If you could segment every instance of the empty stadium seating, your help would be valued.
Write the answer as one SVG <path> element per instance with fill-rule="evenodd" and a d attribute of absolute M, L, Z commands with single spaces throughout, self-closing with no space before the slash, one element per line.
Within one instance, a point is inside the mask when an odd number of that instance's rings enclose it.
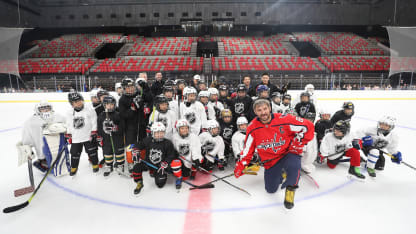
<path fill-rule="evenodd" d="M 203 58 L 189 57 L 172 57 L 164 56 L 162 57 L 128 57 L 113 59 L 106 59 L 100 62 L 91 69 L 91 72 L 135 72 L 146 71 L 150 72 L 155 71 L 202 71 Z"/>
<path fill-rule="evenodd" d="M 294 35 L 298 41 L 308 41 L 315 45 L 324 55 L 387 55 L 388 53 L 382 49 L 377 45 L 377 41 L 373 40 L 367 40 L 359 36 L 352 33 L 336 32 L 296 32 L 292 34 Z"/>
<path fill-rule="evenodd" d="M 105 43 L 116 42 L 121 39 L 121 34 L 77 34 L 73 35 L 66 35 L 55 39 L 46 44 L 40 44 L 40 48 L 36 50 L 26 57 L 37 58 L 49 58 L 72 57 L 92 57 L 95 51 L 101 47 Z"/>
<path fill-rule="evenodd" d="M 196 42 L 197 38 L 193 37 L 160 37 L 148 38 L 133 36 L 128 36 L 126 41 L 134 43 L 127 43 L 121 50 L 118 55 L 121 56 L 152 56 L 175 55 L 189 55 L 191 50 L 191 46 L 193 42 Z"/>
<path fill-rule="evenodd" d="M 19 61 L 19 72 L 22 74 L 31 74 L 36 73 L 34 74 L 45 73 L 77 73 L 82 74 L 86 72 L 95 62 L 92 58 L 87 59 L 71 58 L 69 59 L 30 59 Z"/>
<path fill-rule="evenodd" d="M 319 59 L 331 72 L 344 71 L 385 71 L 389 70 L 390 62 L 389 57 L 385 56 L 334 56 L 330 57 L 320 57 Z"/>
<path fill-rule="evenodd" d="M 274 70 L 287 71 L 323 71 L 326 69 L 321 65 L 320 65 L 317 59 L 313 59 L 308 57 L 272 56 L 235 56 L 231 57 L 217 58 L 212 58 L 212 63 L 213 71 L 270 71 Z"/>

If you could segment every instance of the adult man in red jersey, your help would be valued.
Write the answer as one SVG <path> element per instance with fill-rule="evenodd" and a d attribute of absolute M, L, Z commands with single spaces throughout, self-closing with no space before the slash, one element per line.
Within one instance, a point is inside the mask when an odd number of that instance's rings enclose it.
<path fill-rule="evenodd" d="M 294 205 L 294 193 L 297 188 L 300 177 L 301 165 L 300 155 L 303 150 L 303 146 L 313 138 L 314 134 L 314 127 L 313 123 L 307 120 L 289 115 L 283 115 L 279 113 L 271 113 L 271 109 L 270 102 L 265 99 L 258 99 L 253 103 L 253 108 L 257 118 L 253 119 L 247 129 L 244 149 L 241 153 L 241 160 L 237 162 L 234 172 L 237 178 L 244 174 L 244 170 L 251 160 L 256 149 L 261 160 L 264 164 L 265 170 L 264 174 L 265 188 L 268 193 L 275 193 L 281 183 L 281 189 L 286 188 L 284 204 L 287 209 L 291 209 Z M 285 182 L 282 174 L 287 174 Z"/>

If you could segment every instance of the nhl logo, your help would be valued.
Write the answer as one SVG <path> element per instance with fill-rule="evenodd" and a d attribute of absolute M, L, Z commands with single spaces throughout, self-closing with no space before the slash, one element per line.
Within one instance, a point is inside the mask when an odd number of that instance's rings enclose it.
<path fill-rule="evenodd" d="M 168 127 L 167 124 L 168 120 L 167 122 L 167 118 L 159 117 L 158 120 L 158 122 L 160 122 L 167 128 Z"/>
<path fill-rule="evenodd" d="M 185 156 L 189 154 L 190 150 L 189 144 L 180 144 L 179 146 L 179 150 L 178 150 L 180 155 L 183 156 Z"/>
<path fill-rule="evenodd" d="M 235 106 L 235 111 L 238 115 L 239 114 L 243 113 L 244 109 L 244 103 L 236 103 Z"/>
<path fill-rule="evenodd" d="M 162 160 L 162 152 L 160 150 L 156 149 L 151 149 L 149 155 L 150 160 L 153 164 L 157 164 L 161 162 Z"/>
<path fill-rule="evenodd" d="M 228 139 L 230 139 L 232 136 L 232 129 L 228 128 L 224 128 L 223 132 L 222 136 L 223 134 L 223 138 Z"/>
<path fill-rule="evenodd" d="M 203 154 L 206 154 L 211 151 L 215 148 L 215 143 L 210 141 L 206 141 L 203 145 L 202 148 Z"/>
<path fill-rule="evenodd" d="M 196 118 L 195 113 L 191 112 L 188 113 L 187 114 L 186 112 L 185 117 L 190 124 L 194 124 L 196 120 Z"/>
<path fill-rule="evenodd" d="M 85 126 L 85 122 L 84 117 L 75 117 L 73 121 L 73 127 L 76 129 L 80 129 L 84 127 Z"/>

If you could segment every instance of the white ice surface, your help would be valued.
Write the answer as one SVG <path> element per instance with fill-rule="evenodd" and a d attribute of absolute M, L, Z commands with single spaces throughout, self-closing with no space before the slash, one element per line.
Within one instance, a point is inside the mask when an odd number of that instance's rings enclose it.
<path fill-rule="evenodd" d="M 211 216 L 210 227 L 200 226 L 201 234 L 209 228 L 214 234 L 249 233 L 344 233 L 411 234 L 415 233 L 416 187 L 416 171 L 405 166 L 393 164 L 387 157 L 385 171 L 378 173 L 375 180 L 369 178 L 363 183 L 351 181 L 347 178 L 348 164 L 340 165 L 334 170 L 319 165 L 313 176 L 321 186 L 319 190 L 305 177 L 301 177 L 300 188 L 296 191 L 295 208 L 288 212 L 282 206 L 284 192 L 279 190 L 276 194 L 267 194 L 264 189 L 262 170 L 258 176 L 246 175 L 238 179 L 230 177 L 228 181 L 242 187 L 253 195 L 249 196 L 221 182 L 215 182 L 216 187 L 211 190 L 211 210 L 187 211 L 187 204 L 190 193 L 185 183 L 178 194 L 174 188 L 174 182 L 171 178 L 163 189 L 158 189 L 148 175 L 144 174 L 145 187 L 139 197 L 133 195 L 134 184 L 132 180 L 113 175 L 108 179 L 104 179 L 101 170 L 98 176 L 93 175 L 85 154 L 82 154 L 79 172 L 75 179 L 69 177 L 55 178 L 51 176 L 44 183 L 28 207 L 14 213 L 0 215 L 0 234 L 19 233 L 100 233 L 184 233 L 186 212 L 208 212 Z M 16 143 L 20 138 L 22 123 L 32 114 L 34 103 L 0 103 L 1 116 L 0 127 L 0 146 L 2 150 L 0 157 L 0 209 L 24 202 L 30 195 L 14 198 L 13 190 L 29 185 L 26 166 L 17 167 Z M 362 127 L 375 124 L 380 115 L 390 113 L 398 118 L 398 125 L 395 130 L 400 134 L 399 150 L 403 153 L 403 161 L 416 166 L 416 158 L 413 145 L 416 138 L 415 100 L 354 100 L 357 112 L 352 121 L 352 132 Z M 337 100 L 320 100 L 319 104 L 324 105 L 333 111 L 338 110 L 343 101 Z M 54 103 L 55 110 L 62 113 L 69 107 L 67 103 Z M 34 168 L 35 182 L 37 186 L 43 175 Z M 219 176 L 229 174 L 232 170 L 228 169 L 224 172 L 213 172 Z M 380 92 L 380 97 L 384 97 L 384 92 Z"/>

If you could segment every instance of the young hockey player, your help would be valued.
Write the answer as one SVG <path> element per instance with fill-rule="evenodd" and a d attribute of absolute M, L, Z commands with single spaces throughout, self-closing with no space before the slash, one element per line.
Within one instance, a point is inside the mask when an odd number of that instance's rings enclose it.
<path fill-rule="evenodd" d="M 167 86 L 166 83 L 169 83 L 167 82 L 166 81 L 164 88 L 163 86 L 163 91 L 162 91 L 164 96 L 168 99 L 169 109 L 175 114 L 176 118 L 178 118 L 179 112 L 179 107 L 178 102 L 175 98 L 174 91 L 175 93 L 173 86 Z"/>
<path fill-rule="evenodd" d="M 224 105 L 219 101 L 218 102 L 218 98 L 219 94 L 218 89 L 214 88 L 209 88 L 208 91 L 210 93 L 209 102 L 210 105 L 213 106 L 215 113 L 217 119 L 220 118 L 220 112 L 224 109 Z"/>
<path fill-rule="evenodd" d="M 44 172 L 48 170 L 49 166 L 44 153 L 43 150 L 44 143 L 43 138 L 43 131 L 45 126 L 55 123 L 65 123 L 65 118 L 59 114 L 54 111 L 52 104 L 46 101 L 41 101 L 36 104 L 34 110 L 34 114 L 24 123 L 22 131 L 22 140 L 16 144 L 18 151 L 19 161 L 19 165 L 20 165 L 27 161 L 28 157 L 32 159 L 34 158 L 34 154 L 32 152 L 32 146 L 38 159 L 32 164 L 41 171 Z"/>
<path fill-rule="evenodd" d="M 139 114 L 138 110 L 139 108 L 140 102 L 137 102 L 137 89 L 134 82 L 132 78 L 125 78 L 121 81 L 123 89 L 123 94 L 119 100 L 119 111 L 121 119 L 124 123 L 125 147 L 126 159 L 130 168 L 133 166 L 132 151 L 134 145 L 138 140 L 138 128 Z"/>
<path fill-rule="evenodd" d="M 310 102 L 314 104 L 315 107 L 317 107 L 317 99 L 315 93 L 315 89 L 313 84 L 307 84 L 305 87 L 305 92 L 308 92 L 310 96 L 309 97 Z"/>
<path fill-rule="evenodd" d="M 194 179 L 196 174 L 196 169 L 200 166 L 203 161 L 203 158 L 201 154 L 201 144 L 199 140 L 198 136 L 190 132 L 190 127 L 188 121 L 185 119 L 181 119 L 176 122 L 176 131 L 173 136 L 173 143 L 175 148 L 178 153 L 183 165 L 182 170 L 182 175 L 184 179 L 190 177 L 190 179 Z M 191 161 L 193 164 L 192 166 Z"/>
<path fill-rule="evenodd" d="M 165 132 L 165 138 L 172 140 L 172 138 L 177 117 L 173 111 L 169 109 L 169 102 L 167 98 L 162 94 L 157 96 L 154 101 L 155 109 L 152 113 L 151 117 L 149 119 L 149 127 L 150 125 L 151 127 L 154 122 L 160 122 L 164 124 L 166 129 Z"/>
<path fill-rule="evenodd" d="M 239 160 L 240 160 L 240 155 L 244 147 L 244 141 L 246 137 L 246 131 L 248 124 L 248 123 L 247 119 L 243 116 L 238 118 L 236 122 L 236 124 L 238 129 L 239 130 L 235 132 L 232 137 L 232 148 L 236 162 Z"/>
<path fill-rule="evenodd" d="M 124 171 L 124 160 L 125 162 L 124 153 L 124 121 L 122 121 L 119 113 L 116 109 L 116 101 L 114 97 L 110 95 L 103 98 L 103 104 L 105 111 L 98 116 L 98 123 L 97 127 L 98 131 L 98 135 L 102 137 L 102 147 L 106 166 L 103 175 L 105 176 L 109 176 L 115 166 L 119 171 Z"/>
<path fill-rule="evenodd" d="M 212 119 L 216 119 L 215 111 L 213 105 L 209 104 L 209 99 L 210 93 L 207 91 L 200 91 L 198 95 L 199 102 L 204 106 L 205 111 L 208 120 Z"/>
<path fill-rule="evenodd" d="M 229 108 L 231 100 L 228 93 L 228 89 L 226 85 L 220 85 L 218 88 L 219 92 L 219 96 L 218 101 L 222 103 L 224 107 L 225 108 Z"/>
<path fill-rule="evenodd" d="M 98 162 L 96 136 L 97 138 L 97 117 L 96 113 L 92 108 L 88 106 L 84 106 L 84 99 L 80 93 L 74 92 L 68 94 L 68 100 L 72 107 L 72 110 L 68 112 L 66 120 L 67 126 L 67 133 L 68 141 L 71 146 L 70 152 L 71 154 L 71 169 L 70 176 L 74 176 L 77 172 L 81 154 L 83 147 L 87 153 L 92 164 L 93 172 L 97 173 L 99 169 Z"/>
<path fill-rule="evenodd" d="M 315 129 L 318 147 L 319 150 L 320 146 L 320 145 L 323 138 L 327 132 L 331 129 L 333 125 L 332 125 L 330 120 L 331 116 L 330 112 L 328 111 L 324 108 L 323 107 L 320 111 L 320 118 L 315 124 Z"/>
<path fill-rule="evenodd" d="M 261 98 L 269 100 L 270 90 L 268 86 L 264 85 L 259 85 L 258 87 L 257 85 L 256 94 L 257 94 L 256 97 L 253 97 L 253 100 L 255 100 L 259 98 Z"/>
<path fill-rule="evenodd" d="M 185 118 L 187 120 L 191 127 L 191 132 L 198 136 L 199 132 L 200 134 L 201 128 L 206 126 L 207 118 L 204 107 L 203 106 L 200 102 L 196 102 L 197 93 L 195 88 L 191 87 L 187 87 L 183 89 L 184 100 L 180 105 L 180 114 L 181 118 Z"/>
<path fill-rule="evenodd" d="M 114 97 L 116 100 L 117 107 L 118 106 L 118 102 L 121 97 L 123 93 L 123 89 L 121 83 L 122 82 L 118 82 L 116 83 L 115 84 L 115 89 L 116 95 Z"/>
<path fill-rule="evenodd" d="M 225 148 L 223 139 L 219 136 L 220 132 L 220 126 L 216 120 L 209 120 L 207 123 L 207 132 L 204 132 L 199 135 L 202 150 L 202 154 L 205 158 L 204 161 L 204 165 L 203 165 L 206 170 L 212 171 L 215 163 L 220 170 L 224 170 L 225 159 L 224 156 L 224 150 Z"/>
<path fill-rule="evenodd" d="M 102 108 L 102 105 L 100 100 L 97 95 L 97 94 L 99 90 L 92 90 L 90 93 L 90 97 L 92 105 L 97 114 L 97 117 L 102 111 L 98 110 Z"/>
<path fill-rule="evenodd" d="M 248 116 L 252 103 L 252 99 L 247 95 L 246 86 L 243 84 L 239 84 L 237 87 L 237 96 L 231 102 L 230 110 L 232 111 L 233 115 L 233 122 L 235 122 L 239 116 Z"/>
<path fill-rule="evenodd" d="M 304 172 L 309 174 L 310 173 L 314 172 L 315 168 L 314 163 L 317 157 L 318 153 L 317 142 L 316 133 L 314 133 L 314 136 L 312 140 L 307 143 L 304 147 L 301 160 L 301 167 Z M 316 115 L 315 113 L 309 112 L 305 114 L 305 119 L 310 121 L 314 123 Z"/>
<path fill-rule="evenodd" d="M 260 158 L 264 163 L 265 170 L 264 174 L 265 188 L 268 193 L 275 193 L 280 185 L 282 189 L 286 188 L 284 204 L 287 209 L 293 208 L 295 191 L 298 187 L 299 178 L 301 167 L 301 158 L 299 155 L 302 153 L 304 145 L 312 139 L 314 134 L 314 127 L 312 123 L 301 118 L 288 115 L 283 115 L 275 113 L 271 113 L 271 105 L 269 101 L 265 99 L 257 99 L 253 104 L 255 112 L 257 116 L 250 124 L 247 129 L 247 134 L 243 151 L 242 150 L 241 160 L 236 163 L 234 172 L 236 179 L 244 174 L 244 169 L 249 165 L 256 149 Z M 282 176 L 283 170 L 286 172 L 287 176 L 284 183 Z"/>
<path fill-rule="evenodd" d="M 283 109 L 281 103 L 281 93 L 277 92 L 273 92 L 271 96 L 272 103 L 271 101 L 272 107 L 272 113 L 283 113 Z"/>
<path fill-rule="evenodd" d="M 313 113 L 316 115 L 316 112 L 314 104 L 310 102 L 310 94 L 307 92 L 302 92 L 300 95 L 300 100 L 301 100 L 297 105 L 296 103 L 295 109 L 298 115 L 298 116 L 304 118 L 308 112 Z"/>
<path fill-rule="evenodd" d="M 325 135 L 321 143 L 320 148 L 321 157 L 327 157 L 327 164 L 329 168 L 334 169 L 344 156 L 350 158 L 350 167 L 348 173 L 360 180 L 365 179 L 360 170 L 360 160 L 361 160 L 359 151 L 363 146 L 368 144 L 367 140 L 363 143 L 358 139 L 353 140 L 353 139 L 350 133 L 350 124 L 348 121 L 340 120 L 333 125 L 333 132 L 330 132 Z"/>
<path fill-rule="evenodd" d="M 354 114 L 354 104 L 351 102 L 344 102 L 342 107 L 343 109 L 338 111 L 332 116 L 331 121 L 330 119 L 332 125 L 333 125 L 340 120 L 349 121 L 350 121 L 352 117 Z"/>
<path fill-rule="evenodd" d="M 232 113 L 229 109 L 225 109 L 221 111 L 221 119 L 219 120 L 220 130 L 221 128 L 220 135 L 223 139 L 225 147 L 224 156 L 225 154 L 225 162 L 226 164 L 228 160 L 233 157 L 232 144 L 232 140 L 231 140 L 233 135 L 237 130 L 237 126 L 233 123 L 232 119 Z"/>
<path fill-rule="evenodd" d="M 150 174 L 154 177 L 157 187 L 162 188 L 166 183 L 168 174 L 173 173 L 177 178 L 175 183 L 178 190 L 181 186 L 182 180 L 182 172 L 181 170 L 182 164 L 178 157 L 177 153 L 171 141 L 165 138 L 164 139 L 165 127 L 161 122 L 155 122 L 151 127 L 151 135 L 136 144 L 134 155 L 136 163 L 133 169 L 133 179 L 137 184 L 133 194 L 139 194 L 143 187 L 143 182 L 142 175 L 143 171 L 149 170 Z M 145 150 L 145 156 L 144 161 L 140 159 L 140 153 L 135 150 L 141 151 Z M 157 171 L 154 167 L 158 168 Z"/>
<path fill-rule="evenodd" d="M 366 139 L 369 139 L 372 144 L 368 146 L 363 148 L 363 152 L 367 155 L 367 161 L 366 165 L 368 174 L 372 177 L 376 177 L 375 169 L 380 170 L 384 170 L 385 163 L 385 159 L 382 151 L 390 153 L 394 156 L 394 160 L 392 157 L 392 162 L 400 164 L 402 159 L 402 155 L 400 151 L 398 151 L 398 135 L 393 130 L 395 126 L 396 120 L 394 117 L 388 116 L 384 116 L 378 121 L 377 126 L 373 126 L 366 129 L 360 131 L 361 136 L 365 136 Z"/>
<path fill-rule="evenodd" d="M 288 110 L 292 108 L 291 105 L 291 95 L 289 94 L 284 94 L 282 97 L 282 101 L 281 105 L 282 113 L 285 114 L 286 114 Z"/>

